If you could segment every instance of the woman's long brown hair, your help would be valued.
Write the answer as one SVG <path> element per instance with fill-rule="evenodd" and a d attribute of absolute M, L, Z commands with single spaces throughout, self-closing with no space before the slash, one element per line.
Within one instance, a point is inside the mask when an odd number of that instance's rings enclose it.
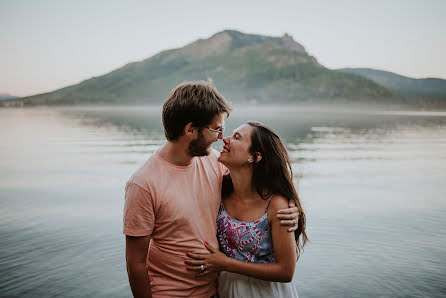
<path fill-rule="evenodd" d="M 298 227 L 295 233 L 298 255 L 300 255 L 302 249 L 308 240 L 305 229 L 306 227 L 306 218 L 302 208 L 301 203 L 293 182 L 293 174 L 291 165 L 287 151 L 280 138 L 272 129 L 258 122 L 248 122 L 246 123 L 254 128 L 251 138 L 251 143 L 250 152 L 255 159 L 253 164 L 252 183 L 258 193 L 263 199 L 267 199 L 274 195 L 280 195 L 290 200 L 294 200 L 298 209 L 299 218 L 298 221 Z M 228 197 L 234 190 L 230 174 L 223 178 L 222 193 L 222 197 Z M 257 163 L 257 157 L 256 153 L 260 153 L 262 157 Z"/>

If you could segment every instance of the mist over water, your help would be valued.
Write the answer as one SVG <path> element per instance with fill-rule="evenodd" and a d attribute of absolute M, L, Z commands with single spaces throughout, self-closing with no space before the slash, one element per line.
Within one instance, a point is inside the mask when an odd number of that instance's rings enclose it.
<path fill-rule="evenodd" d="M 307 227 L 310 240 L 297 264 L 294 279 L 301 297 L 438 297 L 446 295 L 446 112 L 414 112 L 316 107 L 252 107 L 237 107 L 226 123 L 225 136 L 248 119 L 261 121 L 275 129 L 286 143 L 293 165 L 295 180 L 307 217 Z M 164 141 L 161 119 L 161 107 L 71 107 L 62 108 L 0 109 L 0 267 L 0 296 L 83 297 L 131 297 L 126 274 L 122 222 L 125 181 Z M 223 146 L 220 140 L 213 146 L 218 150 Z"/>

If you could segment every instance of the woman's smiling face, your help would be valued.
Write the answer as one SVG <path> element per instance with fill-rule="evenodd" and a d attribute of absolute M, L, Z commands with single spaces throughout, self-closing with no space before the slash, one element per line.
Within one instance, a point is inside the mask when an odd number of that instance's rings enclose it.
<path fill-rule="evenodd" d="M 224 144 L 223 148 L 220 153 L 219 161 L 228 167 L 235 167 L 244 166 L 250 163 L 249 160 L 252 159 L 252 155 L 249 151 L 251 144 L 251 136 L 255 128 L 248 124 L 243 124 L 237 128 L 234 132 L 232 136 L 227 137 L 223 139 Z"/>

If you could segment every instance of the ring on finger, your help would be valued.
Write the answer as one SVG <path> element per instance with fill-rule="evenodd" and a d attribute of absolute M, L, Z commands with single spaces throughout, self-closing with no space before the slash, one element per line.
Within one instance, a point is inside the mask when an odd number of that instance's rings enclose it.
<path fill-rule="evenodd" d="M 203 271 L 205 270 L 204 267 L 203 263 L 200 267 L 202 272 Z"/>

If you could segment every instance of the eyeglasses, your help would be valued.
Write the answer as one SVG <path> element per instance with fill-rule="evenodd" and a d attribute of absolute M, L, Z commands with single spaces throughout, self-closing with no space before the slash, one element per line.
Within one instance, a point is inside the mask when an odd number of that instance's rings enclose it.
<path fill-rule="evenodd" d="M 217 135 L 218 138 L 223 137 L 224 129 L 224 127 L 223 127 L 220 129 L 213 129 L 205 126 L 204 128 L 205 128 L 211 131 L 211 132 L 218 133 L 218 137 Z"/>

